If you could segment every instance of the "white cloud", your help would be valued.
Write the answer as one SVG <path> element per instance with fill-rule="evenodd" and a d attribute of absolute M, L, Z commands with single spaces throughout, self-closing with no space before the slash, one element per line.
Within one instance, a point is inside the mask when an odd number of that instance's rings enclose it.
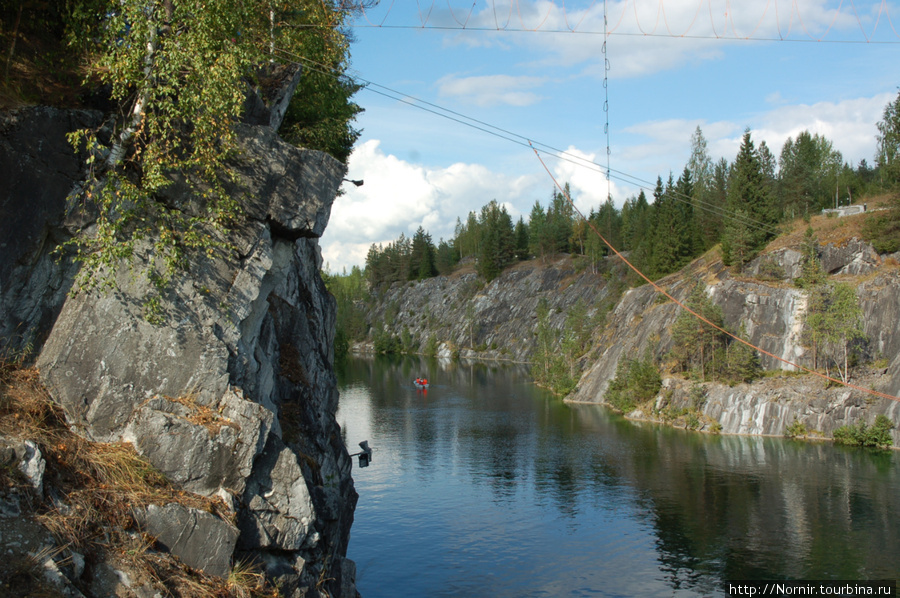
<path fill-rule="evenodd" d="M 750 125 L 753 142 L 758 146 L 763 139 L 777 158 L 787 137 L 795 138 L 803 130 L 826 137 L 852 166 L 864 159 L 872 163 L 876 145 L 875 136 L 877 132 L 875 125 L 882 117 L 884 107 L 894 96 L 888 92 L 869 98 L 857 98 L 836 102 L 821 102 L 810 105 L 799 104 L 778 106 L 755 117 L 751 123 L 738 123 L 723 121 L 708 123 L 702 120 L 672 119 L 661 121 L 647 121 L 625 128 L 626 132 L 637 137 L 613 157 L 615 162 L 628 164 L 628 172 L 645 172 L 644 178 L 662 176 L 664 180 L 671 169 L 677 177 L 689 157 L 691 136 L 699 125 L 708 143 L 708 151 L 715 162 L 724 156 L 730 163 L 735 159 L 745 127 Z"/>
<path fill-rule="evenodd" d="M 786 139 L 790 137 L 794 138 L 804 130 L 822 135 L 833 143 L 834 147 L 842 153 L 844 160 L 855 166 L 862 158 L 872 163 L 876 148 L 876 124 L 882 117 L 884 108 L 895 96 L 889 92 L 869 98 L 858 98 L 835 102 L 820 102 L 810 105 L 795 105 L 779 107 L 761 116 L 761 126 L 753 131 L 754 139 L 764 139 L 777 156 Z"/>
<path fill-rule="evenodd" d="M 546 194 L 537 190 L 548 190 L 552 182 L 534 175 L 513 176 L 496 173 L 481 165 L 456 163 L 444 168 L 429 168 L 409 163 L 382 151 L 378 140 L 370 140 L 358 146 L 350 157 L 347 179 L 364 179 L 364 186 L 343 185 L 344 194 L 335 200 L 329 224 L 321 241 L 323 259 L 334 272 L 356 265 L 363 266 L 368 249 L 374 244 L 385 244 L 397 239 L 401 233 L 410 237 L 420 225 L 429 233 L 436 244 L 440 238 L 448 240 L 453 236 L 457 217 L 464 220 L 469 211 L 477 211 L 493 199 L 506 206 L 514 220 L 523 214 L 527 215 L 537 196 Z"/>
<path fill-rule="evenodd" d="M 571 156 L 571 159 L 557 161 L 553 168 L 554 175 L 559 184 L 569 183 L 574 204 L 583 215 L 587 216 L 592 208 L 597 208 L 606 201 L 607 195 L 610 194 L 620 207 L 625 198 L 620 198 L 615 184 L 610 182 L 608 186 L 603 166 L 597 166 L 601 161 L 597 154 L 584 152 L 570 145 L 566 152 L 567 156 Z"/>
<path fill-rule="evenodd" d="M 618 0 L 606 4 L 609 57 L 615 68 L 608 74 L 614 78 L 643 76 L 691 63 L 722 59 L 726 46 L 743 43 L 746 38 L 810 40 L 830 39 L 866 41 L 873 33 L 878 14 L 875 8 L 857 18 L 853 8 L 845 5 L 838 7 L 831 0 L 796 0 L 790 3 L 752 2 L 731 3 L 727 0 L 651 1 Z M 602 2 L 583 3 L 584 7 L 547 0 L 521 1 L 514 4 L 492 3 L 469 18 L 468 26 L 499 30 L 491 39 L 495 45 L 501 40 L 511 47 L 526 48 L 543 56 L 534 64 L 570 67 L 585 64 L 584 73 L 597 77 L 603 77 L 604 15 Z M 538 30 L 540 35 L 522 35 L 521 30 Z"/>
<path fill-rule="evenodd" d="M 448 75 L 438 80 L 437 84 L 441 97 L 456 97 L 466 102 L 482 106 L 508 105 L 520 107 L 532 105 L 540 101 L 541 96 L 530 90 L 542 86 L 546 79 L 538 77 L 501 75 L 461 77 L 454 75 Z"/>

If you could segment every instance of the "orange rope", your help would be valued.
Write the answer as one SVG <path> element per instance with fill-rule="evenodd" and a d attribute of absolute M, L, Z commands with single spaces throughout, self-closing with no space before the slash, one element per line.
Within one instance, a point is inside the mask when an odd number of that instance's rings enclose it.
<path fill-rule="evenodd" d="M 853 12 L 857 19 L 861 32 L 863 36 L 868 43 L 870 41 L 868 36 L 867 36 L 862 24 L 861 20 L 855 6 L 855 3 L 851 0 L 851 5 Z M 877 27 L 877 22 L 876 25 Z"/>
<path fill-rule="evenodd" d="M 575 32 L 596 4 L 596 0 L 593 0 L 588 8 L 584 10 L 582 15 L 574 27 L 571 27 L 568 22 L 568 16 L 565 7 L 565 2 L 563 1 L 564 16 L 567 28 L 571 31 Z"/>
<path fill-rule="evenodd" d="M 453 19 L 464 29 L 465 29 L 477 3 L 477 1 L 473 1 L 472 6 L 471 6 L 464 22 L 460 22 L 457 18 L 450 4 L 450 0 L 447 0 L 448 9 Z"/>
<path fill-rule="evenodd" d="M 717 40 L 721 37 L 716 30 L 715 26 L 715 22 L 712 11 L 712 0 L 709 0 L 708 4 L 710 16 L 710 21 L 712 30 L 715 37 Z M 727 28 L 727 22 L 726 24 L 726 30 Z"/>
<path fill-rule="evenodd" d="M 543 167 L 572 208 L 587 224 L 591 229 L 616 256 L 657 291 L 699 320 L 739 342 L 763 354 L 786 364 L 834 383 L 878 397 L 900 402 L 900 398 L 886 393 L 852 384 L 829 376 L 790 361 L 756 346 L 708 320 L 678 300 L 653 281 L 635 266 L 613 246 L 583 214 L 575 205 L 568 193 L 550 171 L 538 152 L 529 140 L 529 144 Z"/>
<path fill-rule="evenodd" d="M 773 41 L 800 41 L 790 39 L 796 14 L 796 20 L 803 35 L 811 41 L 851 42 L 856 40 L 826 40 L 842 13 L 844 0 L 835 9 L 830 23 L 821 35 L 816 36 L 806 27 L 797 0 L 791 0 L 787 32 L 782 31 L 780 15 L 783 11 L 778 0 L 774 0 L 775 23 L 775 37 L 753 37 L 759 32 L 774 1 L 768 0 L 762 15 L 750 33 L 742 35 L 737 30 L 735 16 L 735 2 L 725 0 L 724 30 L 719 31 L 711 0 L 699 0 L 693 19 L 684 32 L 672 32 L 665 6 L 666 0 L 657 0 L 656 20 L 651 30 L 645 30 L 645 24 L 641 22 L 636 0 L 623 0 L 621 17 L 604 35 L 630 35 L 619 31 L 630 3 L 639 34 L 646 36 L 687 37 L 697 24 L 703 3 L 707 3 L 713 39 L 727 39 Z M 562 11 L 564 31 L 592 34 L 601 32 L 581 30 L 583 23 L 598 1 L 593 0 L 590 5 L 573 24 L 570 20 L 565 0 L 560 3 L 552 1 L 546 3 L 546 11 L 536 26 L 525 25 L 519 0 L 515 0 L 515 11 L 518 16 L 519 28 L 511 27 L 513 12 L 513 0 L 510 1 L 506 22 L 501 24 L 496 0 L 491 0 L 489 8 L 493 14 L 495 31 L 524 31 L 537 32 L 543 29 L 554 10 Z M 396 2 L 392 0 L 380 22 L 375 24 L 369 17 L 370 10 L 362 7 L 362 15 L 368 25 L 355 25 L 359 27 L 368 26 L 378 28 L 430 28 L 443 29 L 454 28 L 428 24 L 435 8 L 435 0 L 431 2 L 426 12 L 422 0 L 417 0 L 419 25 L 386 25 Z M 863 40 L 859 43 L 897 43 L 893 42 L 878 42 L 873 39 L 883 16 L 887 19 L 891 30 L 896 38 L 900 36 L 891 18 L 887 1 L 882 0 L 871 33 L 867 32 L 855 3 L 851 0 L 851 13 L 858 23 Z M 482 29 L 468 25 L 477 3 L 473 2 L 464 21 L 460 20 L 447 0 L 449 11 L 458 28 L 476 31 Z M 661 18 L 668 34 L 658 33 Z M 742 10 L 749 3 L 739 3 Z M 691 36 L 702 38 L 707 36 Z"/>
<path fill-rule="evenodd" d="M 683 33 L 679 34 L 674 34 L 671 29 L 668 23 L 667 16 L 663 6 L 663 17 L 666 28 L 670 36 L 677 37 L 683 37 L 688 34 L 693 27 L 696 22 L 697 18 L 702 7 L 703 1 L 701 0 L 698 4 L 697 8 L 691 22 Z"/>
<path fill-rule="evenodd" d="M 731 23 L 732 32 L 734 33 L 735 38 L 747 40 L 750 40 L 757 31 L 761 25 L 768 11 L 769 7 L 771 3 L 771 0 L 767 0 L 767 3 L 762 15 L 754 28 L 751 33 L 746 36 L 739 36 L 737 32 L 734 24 L 734 20 L 733 11 L 729 11 Z"/>
<path fill-rule="evenodd" d="M 605 35 L 607 36 L 613 33 L 618 27 L 622 22 L 627 11 L 627 7 L 628 1 L 626 0 L 623 4 L 623 11 L 621 15 L 619 20 L 613 28 L 608 31 Z"/>
<path fill-rule="evenodd" d="M 516 7 L 519 18 L 520 25 L 522 29 L 527 31 L 536 32 L 542 27 L 549 17 L 554 6 L 552 3 L 538 25 L 534 28 L 530 28 L 525 26 L 523 18 L 521 12 L 521 7 L 518 0 L 516 2 Z"/>
<path fill-rule="evenodd" d="M 427 22 L 434 8 L 434 0 L 433 0 L 424 19 L 422 17 L 422 11 L 421 6 L 418 0 L 416 0 L 417 8 L 419 14 L 419 18 L 422 24 L 421 25 L 423 28 L 427 26 Z"/>

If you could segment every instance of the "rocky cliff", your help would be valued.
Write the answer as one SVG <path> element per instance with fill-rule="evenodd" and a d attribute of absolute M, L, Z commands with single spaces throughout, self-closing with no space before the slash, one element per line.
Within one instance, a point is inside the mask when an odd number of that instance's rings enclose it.
<path fill-rule="evenodd" d="M 681 309 L 648 285 L 624 290 L 622 266 L 612 257 L 600 273 L 592 273 L 566 255 L 543 264 L 537 260 L 516 265 L 487 285 L 470 272 L 394 286 L 378 297 L 370 322 L 407 338 L 421 351 L 431 340 L 439 355 L 526 361 L 532 356 L 536 331 L 536 306 L 542 297 L 549 303 L 551 327 L 561 332 L 567 314 L 580 299 L 588 308 L 586 318 L 595 326 L 592 351 L 582 359 L 583 375 L 568 401 L 604 404 L 604 393 L 622 358 L 642 356 L 647 350 L 661 364 L 672 347 L 671 328 Z M 709 383 L 700 385 L 704 400 L 698 425 L 731 434 L 782 435 L 795 420 L 827 437 L 840 425 L 861 422 L 870 424 L 882 413 L 900 425 L 900 403 L 842 387 L 826 388 L 822 380 L 789 372 L 796 369 L 761 353 L 761 365 L 768 371 L 786 370 L 785 375 L 735 387 Z M 685 300 L 698 280 L 705 282 L 710 299 L 722 308 L 726 325 L 735 331 L 743 323 L 750 342 L 783 359 L 809 367 L 812 359 L 800 340 L 807 296 L 791 282 L 800 274 L 799 235 L 793 242 L 769 251 L 748 266 L 740 277 L 729 272 L 714 251 L 658 283 L 679 300 Z M 888 365 L 879 369 L 862 367 L 856 370 L 857 383 L 897 397 L 900 392 L 900 280 L 895 265 L 897 256 L 879 256 L 870 246 L 853 237 L 819 246 L 819 259 L 828 275 L 857 285 L 868 340 L 867 359 Z M 671 377 L 658 398 L 655 412 L 670 406 L 669 413 L 696 408 L 694 384 Z M 660 419 L 658 414 L 635 412 L 630 417 Z M 900 446 L 900 429 L 893 429 L 894 444 Z"/>
<path fill-rule="evenodd" d="M 566 254 L 521 263 L 506 270 L 490 284 L 485 284 L 472 268 L 463 268 L 452 275 L 395 285 L 380 294 L 368 316 L 370 325 L 400 337 L 406 334 L 415 350 L 423 351 L 430 341 L 435 344 L 439 356 L 527 362 L 533 353 L 538 304 L 543 298 L 549 307 L 549 325 L 558 332 L 563 329 L 567 313 L 580 301 L 587 308 L 586 319 L 597 321 L 610 307 L 621 287 L 610 274 L 602 275 L 591 271 Z M 370 343 L 356 346 L 357 351 L 373 350 Z"/>
<path fill-rule="evenodd" d="M 823 379 L 808 375 L 798 375 L 797 369 L 763 353 L 759 357 L 765 370 L 786 372 L 781 376 L 769 376 L 753 383 L 734 386 L 710 383 L 696 384 L 676 378 L 668 378 L 650 413 L 639 410 L 628 416 L 637 419 L 661 419 L 659 413 L 669 407 L 668 413 L 697 409 L 703 421 L 694 423 L 701 428 L 708 426 L 729 434 L 783 435 L 794 421 L 827 438 L 840 426 L 862 422 L 871 425 L 880 413 L 900 424 L 900 403 L 842 386 L 829 387 Z M 792 248 L 772 252 L 750 264 L 743 277 L 735 277 L 726 270 L 714 254 L 705 256 L 683 271 L 658 282 L 679 300 L 685 300 L 697 279 L 706 282 L 708 296 L 722 309 L 726 326 L 736 331 L 743 323 L 749 341 L 779 358 L 811 368 L 812 356 L 801 342 L 802 323 L 806 308 L 806 294 L 790 283 L 799 273 L 799 253 Z M 877 255 L 871 247 L 854 238 L 839 244 L 829 244 L 819 247 L 820 261 L 832 277 L 854 283 L 864 315 L 864 331 L 867 338 L 866 359 L 888 364 L 884 367 L 861 366 L 855 370 L 853 384 L 895 396 L 900 392 L 898 341 L 897 314 L 900 286 L 895 257 Z M 661 302 L 652 286 L 644 286 L 627 292 L 609 317 L 596 348 L 597 354 L 568 401 L 604 403 L 604 393 L 623 358 L 642 354 L 649 349 L 658 362 L 663 362 L 672 345 L 670 330 L 681 308 L 667 300 Z M 778 278 L 756 279 L 764 261 L 777 265 Z M 900 430 L 893 429 L 894 446 L 900 446 Z M 697 405 L 697 390 L 703 398 Z"/>
<path fill-rule="evenodd" d="M 338 398 L 333 367 L 334 302 L 320 279 L 321 260 L 317 239 L 325 228 L 345 167 L 327 155 L 286 145 L 269 126 L 239 125 L 241 155 L 231 164 L 237 176 L 232 190 L 242 201 L 243 219 L 230 239 L 237 250 L 219 255 L 198 255 L 161 295 L 152 319 L 146 316 L 145 301 L 154 291 L 150 282 L 121 267 L 113 291 L 69 294 L 75 267 L 50 255 L 56 244 L 90 222 L 79 222 L 66 212 L 65 198 L 80 176 L 79 160 L 68 147 L 63 134 L 73 128 L 100 123 L 100 114 L 31 109 L 3 115 L 0 125 L 0 225 L 4 226 L 0 280 L 1 335 L 7 354 L 33 350 L 42 383 L 65 413 L 69 426 L 85 439 L 103 443 L 127 441 L 177 488 L 224 503 L 225 517 L 175 503 L 134 506 L 133 523 L 189 566 L 216 576 L 227 576 L 233 564 L 245 559 L 257 563 L 285 596 L 355 596 L 353 563 L 345 558 L 356 499 L 349 458 L 334 417 Z M 153 595 L 158 587 L 119 584 L 115 595 Z M 83 588 L 100 564 L 67 581 L 66 592 Z M 169 192 L 186 205 L 195 200 L 176 182 Z M 138 251 L 135 260 L 147 260 L 147 252 Z"/>

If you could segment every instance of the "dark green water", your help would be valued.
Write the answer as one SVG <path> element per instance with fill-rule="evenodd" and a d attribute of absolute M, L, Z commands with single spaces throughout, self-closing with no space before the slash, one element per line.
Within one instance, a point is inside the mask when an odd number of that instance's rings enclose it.
<path fill-rule="evenodd" d="M 599 406 L 569 406 L 533 386 L 523 368 L 452 364 L 408 358 L 352 359 L 339 370 L 340 404 L 338 419 L 349 448 L 366 439 L 376 450 L 371 467 L 353 471 L 360 496 L 348 554 L 358 564 L 358 587 L 364 598 L 403 596 L 671 596 L 724 595 L 723 582 L 748 579 L 854 580 L 900 577 L 900 455 L 778 439 L 704 435 L 626 421 Z M 427 393 L 414 389 L 412 379 L 425 374 L 432 383 Z"/>

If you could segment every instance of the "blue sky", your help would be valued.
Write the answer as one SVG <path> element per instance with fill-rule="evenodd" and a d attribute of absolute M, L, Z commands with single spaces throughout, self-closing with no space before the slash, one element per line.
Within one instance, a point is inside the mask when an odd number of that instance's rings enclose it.
<path fill-rule="evenodd" d="M 360 189 L 345 183 L 322 241 L 323 258 L 332 272 L 362 264 L 372 243 L 387 243 L 424 225 L 435 241 L 452 237 L 456 219 L 496 198 L 516 218 L 529 213 L 536 200 L 547 205 L 554 183 L 522 138 L 504 139 L 397 100 L 428 102 L 427 108 L 492 131 L 502 130 L 601 164 L 593 169 L 544 154 L 544 161 L 560 182 L 570 181 L 577 206 L 586 212 L 611 193 L 618 206 L 640 190 L 634 178 L 651 182 L 681 172 L 689 156 L 691 135 L 699 125 L 714 159 L 734 160 L 743 131 L 749 127 L 757 145 L 764 140 L 777 157 L 785 140 L 805 130 L 826 136 L 849 163 L 874 162 L 878 121 L 900 85 L 900 4 L 870 0 L 768 0 L 764 3 L 723 0 L 620 0 L 607 2 L 610 181 L 604 176 L 607 148 L 603 56 L 603 2 L 505 0 L 469 2 L 454 0 L 385 1 L 354 21 L 351 75 L 372 83 L 355 97 L 365 110 L 356 123 L 364 131 L 350 159 L 348 178 L 365 180 Z M 459 26 L 472 9 L 465 31 Z"/>

